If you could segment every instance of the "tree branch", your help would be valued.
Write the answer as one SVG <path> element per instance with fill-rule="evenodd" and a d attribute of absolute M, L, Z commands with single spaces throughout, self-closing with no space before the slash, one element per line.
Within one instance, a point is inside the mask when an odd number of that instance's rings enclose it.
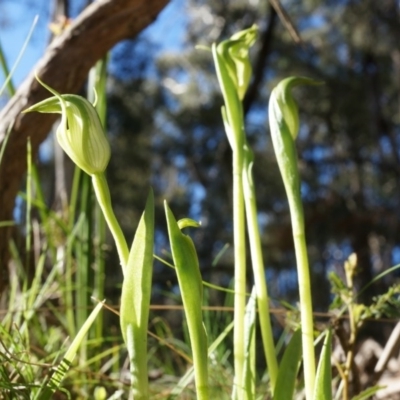
<path fill-rule="evenodd" d="M 88 6 L 74 22 L 59 36 L 53 40 L 42 59 L 37 64 L 34 69 L 43 81 L 61 93 L 75 93 L 79 91 L 86 79 L 89 69 L 117 43 L 122 40 L 134 37 L 152 22 L 169 0 L 99 0 Z M 35 155 L 40 144 L 46 137 L 57 116 L 49 114 L 44 115 L 36 113 L 21 114 L 22 110 L 48 97 L 49 93 L 37 83 L 32 72 L 0 114 L 0 148 L 4 143 L 7 132 L 11 127 L 11 132 L 0 168 L 0 221 L 11 220 L 16 195 L 26 168 L 26 143 L 29 136 Z M 0 294 L 6 283 L 6 267 L 8 259 L 8 243 L 11 232 L 9 228 L 0 228 Z"/>
<path fill-rule="evenodd" d="M 262 44 L 256 60 L 255 65 L 253 71 L 253 79 L 248 89 L 244 99 L 243 104 L 244 114 L 247 115 L 252 105 L 256 99 L 258 94 L 259 88 L 263 80 L 264 75 L 264 71 L 267 63 L 268 57 L 271 52 L 273 35 L 277 17 L 276 19 L 277 14 L 274 8 L 270 5 L 269 9 L 269 13 L 267 27 L 263 33 L 261 39 Z"/>

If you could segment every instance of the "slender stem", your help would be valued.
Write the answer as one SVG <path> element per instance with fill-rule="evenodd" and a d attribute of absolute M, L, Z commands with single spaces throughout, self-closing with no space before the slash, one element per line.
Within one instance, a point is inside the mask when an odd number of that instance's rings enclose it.
<path fill-rule="evenodd" d="M 242 152 L 233 150 L 233 212 L 234 234 L 235 281 L 234 286 L 235 295 L 234 296 L 234 344 L 235 392 L 237 393 L 242 391 L 243 379 L 242 381 L 245 357 L 244 338 L 245 313 L 246 297 L 246 259 L 245 236 L 245 223 L 244 202 L 242 177 L 243 161 L 243 156 Z M 243 397 L 239 394 L 239 398 Z"/>
<path fill-rule="evenodd" d="M 309 265 L 305 235 L 303 210 L 300 193 L 290 193 L 288 195 L 296 257 L 297 265 L 300 303 L 301 320 L 304 373 L 306 396 L 307 400 L 313 399 L 315 382 L 315 370 L 316 372 L 314 348 L 313 319 L 311 289 Z"/>
<path fill-rule="evenodd" d="M 132 349 L 129 351 L 130 359 L 131 385 L 131 394 L 134 400 L 145 400 L 149 399 L 148 375 L 147 360 L 147 328 L 145 331 L 146 335 L 143 338 L 143 333 L 140 328 L 136 330 L 132 325 L 128 325 L 126 335 L 126 345 L 128 349 Z"/>
<path fill-rule="evenodd" d="M 69 334 L 71 337 L 75 337 L 76 333 L 76 321 L 74 311 L 74 286 L 75 284 L 73 280 L 74 273 L 73 262 L 73 249 L 75 244 L 75 240 L 67 246 L 65 259 L 66 265 L 66 281 L 65 300 Z M 75 165 L 71 193 L 69 204 L 68 220 L 68 231 L 73 232 L 76 216 L 78 200 L 78 195 L 80 188 L 80 179 L 83 171 Z"/>
<path fill-rule="evenodd" d="M 278 373 L 278 365 L 273 338 L 270 316 L 268 293 L 265 274 L 261 244 L 257 218 L 257 209 L 254 186 L 252 183 L 251 167 L 246 161 L 245 169 L 243 174 L 244 192 L 244 196 L 251 254 L 256 295 L 259 314 L 261 333 L 265 356 L 266 356 L 271 385 L 271 390 L 273 394 Z"/>
<path fill-rule="evenodd" d="M 77 307 L 76 312 L 76 326 L 83 326 L 88 317 L 89 293 L 89 279 L 92 262 L 92 241 L 90 240 L 92 236 L 92 217 L 91 212 L 92 204 L 92 192 L 90 182 L 90 177 L 86 174 L 80 174 L 81 179 L 79 187 L 80 193 L 79 214 L 82 219 L 79 230 L 78 235 L 79 240 L 74 243 L 74 247 L 76 255 L 76 259 L 79 266 L 75 274 L 75 286 L 80 289 L 75 291 L 75 303 Z M 79 349 L 79 364 L 82 368 L 86 364 L 87 358 L 87 342 L 84 340 Z"/>
<path fill-rule="evenodd" d="M 315 363 L 314 344 L 312 302 L 309 265 L 305 237 L 304 215 L 300 190 L 300 177 L 298 169 L 295 142 L 299 129 L 299 119 L 297 106 L 291 94 L 291 89 L 296 86 L 305 84 L 316 85 L 321 83 L 302 77 L 289 77 L 280 82 L 272 91 L 269 103 L 269 116 L 272 140 L 279 168 L 281 173 L 289 204 L 297 265 L 300 303 L 304 372 L 306 399 L 310 400 L 314 398 L 315 375 Z"/>
<path fill-rule="evenodd" d="M 232 397 L 241 399 L 246 396 L 243 377 L 245 365 L 245 324 L 246 290 L 245 216 L 243 186 L 244 151 L 245 139 L 243 110 L 241 101 L 247 88 L 249 77 L 251 73 L 251 67 L 247 56 L 249 48 L 254 42 L 257 32 L 257 27 L 252 27 L 235 35 L 230 39 L 212 47 L 212 51 L 216 68 L 217 75 L 220 85 L 225 105 L 222 109 L 222 114 L 227 136 L 233 152 L 233 214 L 235 270 L 234 279 L 234 366 L 235 370 L 234 387 Z"/>
<path fill-rule="evenodd" d="M 92 179 L 93 185 L 98 202 L 102 210 L 108 226 L 113 236 L 116 245 L 124 275 L 128 261 L 129 253 L 129 249 L 126 241 L 120 226 L 116 218 L 111 205 L 111 199 L 108 185 L 104 173 L 92 175 Z"/>
<path fill-rule="evenodd" d="M 105 279 L 105 261 L 103 249 L 103 245 L 106 241 L 106 222 L 100 206 L 97 202 L 94 213 L 95 223 L 95 241 L 96 245 L 95 260 L 94 291 L 92 295 L 98 299 L 104 299 Z M 88 91 L 88 99 L 93 105 L 95 102 L 95 93 L 98 97 L 95 107 L 100 119 L 102 126 L 106 127 L 106 95 L 105 91 L 106 85 L 108 56 L 98 61 L 94 67 L 90 70 L 89 77 L 88 87 L 97 89 Z M 101 312 L 95 322 L 94 331 L 94 337 L 97 341 L 99 347 L 103 341 L 103 329 L 104 325 L 103 316 Z M 100 368 L 100 360 L 98 360 L 97 368 Z"/>
<path fill-rule="evenodd" d="M 197 400 L 209 400 L 208 368 L 208 355 L 203 346 L 207 347 L 207 338 L 201 315 L 201 313 L 198 318 L 194 318 L 187 315 L 187 321 L 191 336 L 190 340 L 192 349 L 193 360 L 195 379 L 197 398 Z"/>
<path fill-rule="evenodd" d="M 27 166 L 26 189 L 26 226 L 25 224 L 26 230 L 26 236 L 25 245 L 26 257 L 25 261 L 27 266 L 31 265 L 30 264 L 31 255 L 32 233 L 32 223 L 31 219 L 32 203 L 32 148 L 30 138 L 28 138 L 27 145 Z"/>

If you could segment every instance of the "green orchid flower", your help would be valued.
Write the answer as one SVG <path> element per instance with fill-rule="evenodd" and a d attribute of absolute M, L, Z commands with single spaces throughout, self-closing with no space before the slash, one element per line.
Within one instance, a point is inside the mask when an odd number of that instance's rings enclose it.
<path fill-rule="evenodd" d="M 256 40 L 258 33 L 258 27 L 254 24 L 253 26 L 245 30 L 236 33 L 229 39 L 217 45 L 217 51 L 222 54 L 226 62 L 226 67 L 230 78 L 235 88 L 239 98 L 241 101 L 243 100 L 251 78 L 252 72 L 249 56 L 249 50 Z"/>
<path fill-rule="evenodd" d="M 98 115 L 93 105 L 83 97 L 71 94 L 67 94 L 61 95 L 38 79 L 39 82 L 54 95 L 54 96 L 35 104 L 23 112 L 57 113 L 61 114 L 61 121 L 56 133 L 59 144 L 77 166 L 90 175 L 98 174 L 104 172 L 110 160 L 111 152 L 109 143 Z"/>
<path fill-rule="evenodd" d="M 269 119 L 272 141 L 277 161 L 287 195 L 290 210 L 293 236 L 297 263 L 302 331 L 302 342 L 304 366 L 304 375 L 306 398 L 308 400 L 313 398 L 315 382 L 315 361 L 314 338 L 310 273 L 305 235 L 304 214 L 301 196 L 301 186 L 295 142 L 299 129 L 299 121 L 298 108 L 292 95 L 292 88 L 301 85 L 319 85 L 323 83 L 304 77 L 290 77 L 283 80 L 275 87 L 271 93 L 269 104 Z"/>
<path fill-rule="evenodd" d="M 91 176 L 95 193 L 105 218 L 116 244 L 123 272 L 125 272 L 129 254 L 129 249 L 120 226 L 116 218 L 112 208 L 110 193 L 105 175 L 105 171 L 110 160 L 111 152 L 109 143 L 97 112 L 92 104 L 81 96 L 70 94 L 60 94 L 55 90 L 44 83 L 36 76 L 39 83 L 55 96 L 49 98 L 30 107 L 23 112 L 61 113 L 61 121 L 56 133 L 59 144 L 77 166 Z"/>

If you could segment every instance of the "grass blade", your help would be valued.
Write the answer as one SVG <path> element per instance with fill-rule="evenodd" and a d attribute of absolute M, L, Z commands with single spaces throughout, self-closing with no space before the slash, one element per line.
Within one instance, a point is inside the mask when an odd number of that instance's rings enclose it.
<path fill-rule="evenodd" d="M 273 399 L 276 400 L 285 400 L 292 399 L 295 387 L 295 385 L 302 354 L 301 331 L 299 328 L 294 333 L 285 351 L 282 361 L 281 361 L 279 370 Z"/>
<path fill-rule="evenodd" d="M 332 384 L 331 361 L 331 353 L 332 335 L 332 331 L 328 330 L 324 341 L 320 359 L 317 371 L 315 385 L 314 396 L 314 400 L 332 400 Z"/>
<path fill-rule="evenodd" d="M 385 386 L 374 386 L 368 388 L 356 396 L 351 399 L 354 400 L 367 400 L 372 398 L 372 396 L 380 390 L 385 388 Z"/>
<path fill-rule="evenodd" d="M 38 16 L 35 16 L 32 24 L 27 36 L 14 64 L 9 72 L 8 68 L 1 45 L 0 46 L 0 63 L 4 73 L 6 77 L 5 81 L 0 89 L 0 96 L 7 86 L 10 95 L 14 95 L 15 91 L 14 85 L 13 85 L 11 80 L 12 76 L 20 61 L 32 36 L 34 30 L 36 26 L 38 20 Z"/>
<path fill-rule="evenodd" d="M 54 392 L 59 388 L 61 382 L 64 378 L 69 369 L 71 364 L 75 357 L 79 348 L 87 333 L 103 306 L 104 301 L 97 304 L 83 325 L 78 332 L 77 335 L 69 347 L 65 355 L 53 374 L 48 385 L 47 385 L 36 395 L 35 399 L 45 400 L 49 400 Z"/>

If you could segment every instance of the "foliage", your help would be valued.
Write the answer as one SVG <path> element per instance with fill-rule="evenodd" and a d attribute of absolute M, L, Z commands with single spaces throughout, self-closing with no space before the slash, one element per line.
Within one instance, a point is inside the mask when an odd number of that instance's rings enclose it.
<path fill-rule="evenodd" d="M 161 215 L 161 196 L 165 196 L 174 214 L 203 220 L 203 226 L 192 234 L 193 240 L 180 233 L 181 227 L 168 208 L 167 219 L 175 268 L 166 270 L 156 263 L 155 296 L 167 292 L 176 302 L 178 281 L 187 315 L 196 308 L 182 333 L 186 341 L 179 341 L 175 330 L 158 318 L 149 320 L 150 326 L 162 336 L 149 341 L 150 374 L 159 367 L 184 377 L 171 383 L 165 373 L 149 387 L 151 397 L 196 393 L 190 377 L 207 380 L 209 396 L 230 399 L 233 384 L 233 397 L 246 398 L 298 391 L 303 385 L 297 377 L 299 350 L 296 333 L 287 349 L 289 366 L 279 370 L 276 390 L 270 361 L 268 383 L 256 376 L 263 368 L 255 369 L 254 310 L 249 301 L 248 316 L 242 324 L 248 333 L 238 343 L 246 356 L 244 361 L 231 364 L 228 317 L 212 335 L 214 320 L 201 311 L 202 295 L 190 287 L 201 287 L 201 275 L 226 287 L 231 275 L 231 266 L 241 257 L 245 266 L 245 241 L 241 242 L 242 254 L 225 251 L 216 267 L 212 267 L 214 258 L 232 238 L 231 199 L 238 199 L 238 189 L 230 189 L 232 159 L 237 161 L 237 152 L 231 157 L 227 146 L 236 147 L 232 133 L 237 124 L 241 130 L 245 122 L 231 119 L 242 114 L 249 126 L 244 147 L 254 149 L 255 157 L 247 153 L 249 164 L 240 164 L 239 170 L 255 185 L 259 208 L 253 214 L 261 226 L 258 240 L 265 251 L 258 259 L 263 273 L 265 264 L 271 269 L 284 265 L 289 269 L 296 264 L 284 197 L 284 186 L 279 182 L 270 140 L 264 134 L 266 99 L 280 77 L 294 74 L 315 76 L 327 83 L 311 97 L 306 89 L 297 91 L 301 116 L 296 144 L 302 180 L 295 180 L 304 204 L 304 224 L 307 228 L 308 245 L 301 243 L 305 255 L 310 254 L 311 286 L 318 287 L 317 308 L 324 309 L 330 290 L 320 290 L 319 281 L 326 287 L 325 270 L 331 268 L 332 293 L 336 296 L 332 308 L 340 314 L 334 322 L 334 332 L 338 336 L 343 314 L 349 318 L 348 336 L 342 344 L 346 360 L 336 365 L 339 378 L 330 379 L 330 333 L 325 336 L 314 392 L 311 383 L 306 398 L 329 398 L 332 388 L 341 390 L 344 399 L 351 395 L 361 399 L 372 395 L 381 388 L 374 385 L 352 394 L 351 382 L 355 374 L 354 360 L 360 331 L 371 318 L 397 316 L 399 286 L 397 282 L 386 291 L 379 289 L 383 279 L 361 292 L 357 286 L 372 281 L 372 272 L 380 272 L 385 264 L 383 252 L 395 256 L 397 245 L 397 185 L 392 183 L 398 178 L 397 136 L 391 76 L 390 43 L 372 46 L 368 26 L 377 26 L 377 38 L 386 31 L 397 32 L 391 22 L 393 7 L 369 2 L 338 5 L 313 2 L 302 8 L 291 2 L 285 6 L 305 41 L 303 48 L 294 45 L 283 27 L 275 27 L 276 38 L 270 46 L 269 63 L 263 73 L 271 79 L 259 86 L 259 96 L 249 100 L 243 88 L 249 84 L 249 74 L 238 80 L 230 63 L 227 73 L 245 106 L 229 116 L 229 96 L 223 96 L 227 107 L 223 113 L 229 141 L 224 140 L 219 108 L 222 103 L 212 65 L 210 53 L 192 50 L 191 42 L 207 37 L 208 44 L 259 21 L 276 11 L 239 1 L 232 6 L 219 2 L 192 1 L 187 48 L 177 54 L 164 54 L 157 59 L 156 70 L 149 68 L 153 55 L 151 51 L 141 54 L 142 69 L 132 77 L 111 76 L 109 119 L 110 143 L 119 156 L 109 166 L 110 196 L 105 179 L 97 180 L 98 171 L 89 170 L 99 197 L 115 206 L 116 218 L 103 206 L 108 221 L 120 219 L 124 233 L 133 234 L 140 216 L 150 181 L 155 187 L 155 246 L 158 253 L 167 246 L 167 229 Z M 89 314 L 86 310 L 93 282 L 104 282 L 104 270 L 92 274 L 91 267 L 104 257 L 104 244 L 91 239 L 93 198 L 90 193 L 90 180 L 76 172 L 76 184 L 67 211 L 48 209 L 42 193 L 40 180 L 34 167 L 28 171 L 26 195 L 26 257 L 20 254 L 20 247 L 13 245 L 15 277 L 8 300 L 16 305 L 4 317 L 1 376 L 4 391 L 11 396 L 28 396 L 46 387 L 50 376 L 49 367 L 57 365 L 66 332 L 74 338 Z M 81 347 L 78 366 L 67 375 L 65 386 L 75 397 L 116 398 L 129 392 L 120 359 L 122 352 L 120 335 L 103 331 L 100 323 L 97 329 Z M 123 281 L 124 304 L 128 304 L 131 294 L 140 297 L 127 266 L 129 252 L 119 225 L 112 222 L 123 274 L 111 273 L 115 263 L 111 257 L 108 262 L 109 289 Z M 134 375 L 137 350 L 130 341 L 129 331 L 137 323 L 130 313 L 136 303 L 121 310 L 122 326 Z M 31 215 L 39 214 L 42 240 L 39 253 L 32 257 L 33 227 Z M 190 244 L 192 263 L 198 271 L 194 276 L 185 275 L 187 266 L 175 249 Z M 336 257 L 335 252 L 346 253 L 357 251 L 362 271 L 356 275 L 356 262 L 350 257 L 345 263 L 345 280 L 337 266 L 344 256 Z M 281 290 L 272 281 L 270 293 L 293 301 L 294 286 Z M 147 337 L 148 300 L 141 303 L 145 324 L 141 326 L 139 336 Z M 251 64 L 239 49 L 239 67 L 248 68 Z M 33 313 L 43 305 L 53 310 L 47 317 Z M 207 348 L 202 323 L 209 335 L 208 362 L 204 361 Z M 255 65 L 262 40 L 250 54 Z M 185 366 L 194 362 L 194 375 L 184 374 Z M 36 273 L 33 279 L 24 270 L 34 264 Z M 303 307 L 308 302 L 300 295 L 301 316 L 307 313 Z M 236 287 L 244 303 L 246 286 Z M 277 348 L 264 342 L 264 354 Z M 103 370 L 110 381 L 101 384 Z M 339 9 L 342 19 L 339 24 L 335 15 Z M 143 351 L 141 364 L 146 364 L 147 355 Z M 220 300 L 223 295 L 218 292 L 212 302 Z M 49 351 L 46 347 L 46 339 L 54 345 Z M 314 357 L 304 346 L 303 355 Z M 37 354 L 36 344 L 46 355 Z M 101 255 L 94 264 L 92 254 Z M 73 311 L 76 307 L 85 309 L 83 313 Z M 237 377 L 237 370 L 243 367 L 245 371 Z M 82 189 L 83 201 L 76 199 Z M 382 214 L 390 224 L 381 223 Z M 56 309 L 65 306 L 65 315 Z M 160 353 L 164 362 L 155 361 Z M 100 375 L 92 380 L 93 370 Z M 240 35 L 231 37 L 240 43 Z M 236 331 L 240 323 L 235 316 Z M 254 278 L 256 284 L 265 279 Z M 284 386 L 288 376 L 291 384 Z"/>

